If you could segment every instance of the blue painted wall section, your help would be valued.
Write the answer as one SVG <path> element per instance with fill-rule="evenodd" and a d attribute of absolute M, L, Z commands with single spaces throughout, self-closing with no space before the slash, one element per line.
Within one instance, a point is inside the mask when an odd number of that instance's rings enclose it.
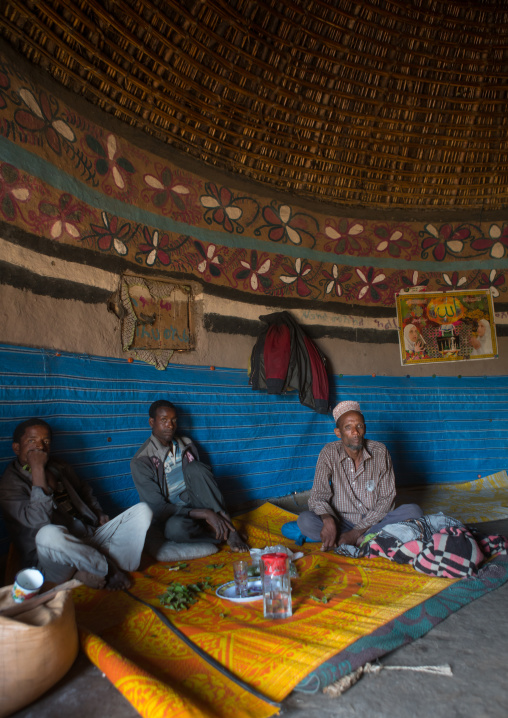
<path fill-rule="evenodd" d="M 116 513 L 139 500 L 129 470 L 130 459 L 149 434 L 147 410 L 152 401 L 167 397 L 179 407 L 181 433 L 192 436 L 211 465 L 230 507 L 252 499 L 268 498 L 311 488 L 317 456 L 323 445 L 333 439 L 333 417 L 318 415 L 300 404 L 296 392 L 277 397 L 250 389 L 246 370 L 170 365 L 163 373 L 142 362 L 49 352 L 45 350 L 0 345 L 0 473 L 12 458 L 12 432 L 17 423 L 33 415 L 46 419 L 54 429 L 53 451 L 73 464 L 81 477 L 89 481 L 107 512 Z M 508 467 L 508 377 L 422 378 L 355 376 L 336 376 L 332 379 L 332 404 L 343 399 L 358 399 L 366 417 L 368 437 L 387 443 L 393 458 L 399 486 L 471 480 Z M 7 550 L 8 542 L 4 527 L 0 524 L 0 554 Z"/>

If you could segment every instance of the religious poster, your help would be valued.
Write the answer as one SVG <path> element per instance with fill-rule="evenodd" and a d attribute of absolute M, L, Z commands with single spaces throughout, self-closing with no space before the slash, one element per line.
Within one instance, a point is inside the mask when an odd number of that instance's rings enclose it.
<path fill-rule="evenodd" d="M 489 290 L 470 290 L 433 293 L 419 292 L 420 293 L 402 292 L 396 296 L 397 316 L 401 358 L 401 365 L 497 358 L 498 352 L 492 296 Z"/>

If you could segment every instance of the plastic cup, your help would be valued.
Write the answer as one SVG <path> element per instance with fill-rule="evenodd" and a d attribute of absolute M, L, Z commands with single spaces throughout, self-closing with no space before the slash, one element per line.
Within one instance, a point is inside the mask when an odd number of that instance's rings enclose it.
<path fill-rule="evenodd" d="M 44 576 L 37 568 L 28 568 L 20 571 L 16 575 L 12 589 L 12 598 L 17 604 L 38 594 L 44 582 Z"/>
<path fill-rule="evenodd" d="M 235 585 L 236 589 L 236 595 L 240 597 L 246 597 L 248 590 L 248 568 L 249 564 L 247 561 L 239 560 L 233 563 L 233 568 Z"/>

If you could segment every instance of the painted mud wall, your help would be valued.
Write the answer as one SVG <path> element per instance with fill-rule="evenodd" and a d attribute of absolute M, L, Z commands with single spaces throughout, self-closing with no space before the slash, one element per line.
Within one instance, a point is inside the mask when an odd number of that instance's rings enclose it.
<path fill-rule="evenodd" d="M 170 365 L 225 368 L 244 371 L 261 324 L 257 317 L 283 309 L 290 310 L 328 357 L 330 374 L 336 376 L 333 398 L 349 398 L 360 391 L 373 412 L 377 394 L 364 395 L 374 377 L 420 377 L 429 381 L 443 377 L 494 377 L 508 374 L 508 313 L 507 274 L 508 226 L 504 217 L 483 215 L 466 221 L 448 211 L 422 217 L 387 216 L 356 209 L 345 215 L 336 208 L 296 199 L 206 168 L 122 125 L 51 83 L 48 79 L 6 50 L 0 57 L 0 342 L 7 346 L 43 348 L 52 359 L 62 352 L 111 360 L 116 383 L 128 378 L 132 367 L 122 349 L 119 320 L 107 307 L 123 272 L 186 282 L 192 288 L 196 350 L 175 354 Z M 493 288 L 499 346 L 499 359 L 438 366 L 401 367 L 395 321 L 394 293 L 419 284 L 431 290 Z M 308 412 L 306 433 L 318 435 L 307 462 L 297 466 L 306 476 L 292 485 L 272 486 L 270 496 L 308 486 L 320 446 L 328 440 L 328 419 Z M 480 387 L 464 384 L 474 407 L 481 396 L 500 396 L 491 380 Z M 495 471 L 506 467 L 506 456 L 498 451 L 507 434 L 503 427 L 489 458 Z M 175 390 L 166 373 L 145 367 L 160 389 Z M 5 404 L 1 438 L 8 452 L 12 420 Z M 385 409 L 409 391 L 403 382 L 385 396 Z M 64 416 L 48 412 L 47 417 L 60 423 L 57 432 L 66 435 Z M 341 391 L 340 375 L 365 378 L 356 386 L 353 380 Z M 139 405 L 134 430 L 140 432 L 145 410 Z M 456 409 L 456 421 L 467 409 L 467 396 Z M 115 487 L 103 486 L 115 506 Z M 471 476 L 482 469 L 476 460 L 470 466 Z M 31 402 L 30 381 L 25 389 L 27 405 Z M 447 417 L 449 431 L 458 429 L 451 417 Z M 127 477 L 122 491 L 133 491 Z M 403 420 L 411 423 L 411 408 Z M 406 404 L 419 401 L 411 395 Z"/>
<path fill-rule="evenodd" d="M 330 372 L 426 376 L 435 373 L 434 366 L 401 368 L 395 326 L 394 293 L 417 284 L 431 290 L 493 288 L 500 359 L 438 367 L 442 375 L 501 374 L 508 343 L 507 251 L 508 226 L 503 217 L 483 215 L 466 221 L 449 211 L 416 218 L 353 210 L 346 216 L 336 208 L 269 192 L 265 187 L 210 170 L 118 122 L 57 86 L 6 48 L 0 56 L 0 259 L 2 342 L 122 358 L 118 319 L 107 311 L 107 299 L 117 288 L 121 272 L 185 281 L 194 291 L 196 350 L 173 356 L 176 363 L 245 367 L 260 324 L 257 316 L 284 309 L 292 311 L 329 358 Z"/>

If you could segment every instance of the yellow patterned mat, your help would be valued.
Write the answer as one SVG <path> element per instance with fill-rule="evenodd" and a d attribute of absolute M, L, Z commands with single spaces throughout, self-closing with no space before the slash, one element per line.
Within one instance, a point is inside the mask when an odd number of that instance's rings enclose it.
<path fill-rule="evenodd" d="M 456 484 L 441 484 L 412 488 L 398 489 L 397 494 L 398 503 L 410 502 L 419 504 L 426 514 L 436 513 L 440 511 L 465 523 L 485 522 L 508 518 L 508 476 L 506 471 L 502 471 L 473 481 Z"/>
<path fill-rule="evenodd" d="M 293 581 L 293 617 L 282 621 L 264 620 L 262 601 L 238 604 L 218 598 L 213 590 L 207 590 L 189 610 L 176 613 L 166 609 L 168 618 L 201 648 L 237 676 L 273 700 L 280 701 L 311 671 L 327 659 L 394 618 L 449 586 L 451 581 L 421 575 L 409 567 L 378 559 L 355 560 L 320 552 L 318 543 L 303 548 L 305 555 L 295 563 L 301 576 Z M 207 716 L 221 718 L 262 718 L 273 715 L 278 709 L 247 692 L 200 658 L 168 629 L 151 611 L 124 593 L 97 591 L 82 587 L 73 592 L 84 651 L 145 718 Z M 133 594 L 160 608 L 158 597 L 170 582 L 192 583 L 210 577 L 215 587 L 232 579 L 232 563 L 239 556 L 226 549 L 213 556 L 189 562 L 188 568 L 170 572 L 168 568 L 176 564 L 157 563 L 134 575 Z M 299 548 L 283 537 L 280 528 L 286 521 L 296 519 L 294 515 L 269 503 L 234 520 L 247 534 L 252 548 L 283 543 L 296 552 Z M 328 603 L 315 601 L 326 596 Z"/>

